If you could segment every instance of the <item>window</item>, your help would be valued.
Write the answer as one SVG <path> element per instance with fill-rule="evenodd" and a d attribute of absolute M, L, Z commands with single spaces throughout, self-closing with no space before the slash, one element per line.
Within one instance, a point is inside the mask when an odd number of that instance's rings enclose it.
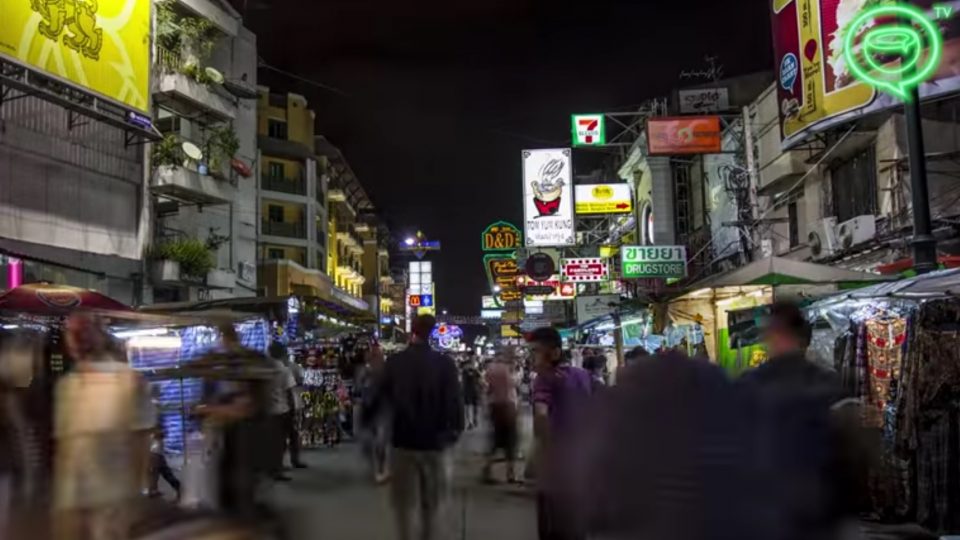
<path fill-rule="evenodd" d="M 798 209 L 797 202 L 793 201 L 788 204 L 789 238 L 789 244 L 792 249 L 798 246 L 800 242 Z"/>
<path fill-rule="evenodd" d="M 268 259 L 272 260 L 276 260 L 285 259 L 285 254 L 284 249 L 280 248 L 268 248 Z"/>
<path fill-rule="evenodd" d="M 877 210 L 877 186 L 876 159 L 874 147 L 870 146 L 864 151 L 856 155 L 847 161 L 841 163 L 831 169 L 831 182 L 834 214 L 840 223 L 847 221 L 861 215 L 875 215 Z"/>
<path fill-rule="evenodd" d="M 282 120 L 268 119 L 268 136 L 272 138 L 287 140 L 288 136 L 287 122 Z"/>
<path fill-rule="evenodd" d="M 273 178 L 285 178 L 285 167 L 283 163 L 273 162 L 268 162 L 268 177 Z"/>
<path fill-rule="evenodd" d="M 284 214 L 282 206 L 274 205 L 268 205 L 268 220 L 273 223 L 282 223 L 284 220 Z"/>

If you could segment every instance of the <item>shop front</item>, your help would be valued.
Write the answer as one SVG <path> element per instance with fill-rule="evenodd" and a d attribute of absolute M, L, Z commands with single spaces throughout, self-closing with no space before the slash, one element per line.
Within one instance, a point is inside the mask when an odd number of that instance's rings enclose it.
<path fill-rule="evenodd" d="M 769 305 L 776 301 L 792 301 L 803 304 L 834 294 L 841 290 L 854 289 L 885 279 L 881 276 L 788 259 L 773 257 L 753 262 L 743 267 L 690 286 L 691 291 L 669 301 L 664 305 L 654 307 L 654 312 L 661 312 L 660 324 L 653 324 L 659 331 L 646 341 L 656 350 L 656 344 L 666 349 L 679 349 L 693 356 L 706 356 L 734 375 L 766 361 L 766 353 L 762 345 L 761 327 Z"/>

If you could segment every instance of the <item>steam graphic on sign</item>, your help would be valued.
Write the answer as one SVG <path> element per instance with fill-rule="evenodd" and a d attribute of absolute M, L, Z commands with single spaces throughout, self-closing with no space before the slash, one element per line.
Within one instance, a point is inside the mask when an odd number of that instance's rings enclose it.
<path fill-rule="evenodd" d="M 943 55 L 943 37 L 936 23 L 921 10 L 911 6 L 901 4 L 875 7 L 866 10 L 853 20 L 844 33 L 844 58 L 851 72 L 858 80 L 906 101 L 910 100 L 912 90 L 932 77 L 936 72 Z"/>

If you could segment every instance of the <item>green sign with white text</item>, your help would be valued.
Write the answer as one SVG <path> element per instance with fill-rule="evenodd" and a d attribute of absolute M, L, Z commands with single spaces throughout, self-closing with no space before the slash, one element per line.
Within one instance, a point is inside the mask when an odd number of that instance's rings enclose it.
<path fill-rule="evenodd" d="M 626 279 L 635 278 L 686 278 L 686 267 L 687 259 L 685 246 L 622 246 L 621 251 L 621 276 Z"/>

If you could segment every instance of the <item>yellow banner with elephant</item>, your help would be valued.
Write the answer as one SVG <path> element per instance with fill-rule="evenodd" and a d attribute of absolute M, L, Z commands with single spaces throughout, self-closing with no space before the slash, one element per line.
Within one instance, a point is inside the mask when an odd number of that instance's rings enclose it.
<path fill-rule="evenodd" d="M 151 0 L 0 0 L 0 55 L 81 88 L 93 92 L 137 111 L 149 112 Z"/>

